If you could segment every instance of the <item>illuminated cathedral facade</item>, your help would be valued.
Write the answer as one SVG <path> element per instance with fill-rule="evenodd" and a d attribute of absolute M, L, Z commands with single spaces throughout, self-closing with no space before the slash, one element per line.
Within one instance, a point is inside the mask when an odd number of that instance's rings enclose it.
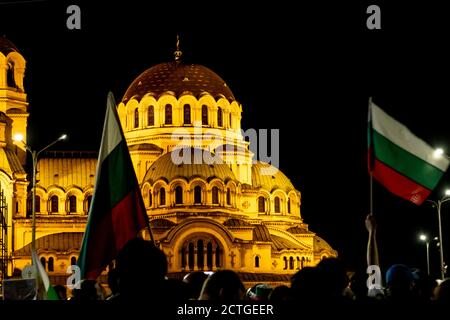
<path fill-rule="evenodd" d="M 133 81 L 118 104 L 117 109 L 147 210 L 154 239 L 167 256 L 170 274 L 177 276 L 195 270 L 212 271 L 222 269 L 231 269 L 239 273 L 246 283 L 266 282 L 285 283 L 293 273 L 306 266 L 314 266 L 325 257 L 336 256 L 337 252 L 315 233 L 309 230 L 301 215 L 301 194 L 283 173 L 269 164 L 257 161 L 242 133 L 241 124 L 243 108 L 225 82 L 211 70 L 201 65 L 184 64 L 181 59 L 181 52 L 177 49 L 174 61 L 158 64 L 146 70 Z M 39 160 L 36 193 L 37 245 L 38 255 L 55 281 L 62 282 L 68 266 L 76 263 L 92 197 L 97 160 L 94 152 L 48 152 Z M 28 104 L 23 83 L 25 59 L 11 42 L 0 37 L 0 182 L 8 207 L 7 260 L 9 273 L 30 263 L 31 235 L 30 200 L 30 180 L 25 172 L 25 147 L 19 143 L 13 143 L 11 137 L 17 133 L 26 134 Z M 200 162 L 195 157 L 202 154 Z M 176 162 L 181 158 L 188 161 Z"/>

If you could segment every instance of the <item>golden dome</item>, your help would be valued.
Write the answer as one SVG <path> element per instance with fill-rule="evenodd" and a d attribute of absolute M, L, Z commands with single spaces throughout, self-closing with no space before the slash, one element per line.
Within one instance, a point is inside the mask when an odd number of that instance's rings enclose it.
<path fill-rule="evenodd" d="M 281 189 L 287 192 L 295 189 L 295 188 L 289 179 L 278 169 L 275 174 L 264 174 L 265 170 L 271 171 L 275 171 L 277 169 L 269 164 L 258 161 L 252 165 L 252 183 L 253 187 L 257 187 L 262 188 L 270 192 L 276 189 Z M 272 170 L 267 170 L 270 168 Z"/>
<path fill-rule="evenodd" d="M 204 163 L 196 164 L 194 160 L 197 160 L 194 155 L 198 152 L 204 152 L 209 153 L 208 151 L 196 148 L 185 148 L 180 152 L 190 152 L 191 159 L 190 164 L 175 164 L 172 159 L 172 154 L 174 151 L 178 155 L 181 150 L 176 150 L 165 154 L 156 160 L 149 168 L 144 178 L 144 181 L 148 181 L 152 184 L 160 178 L 169 182 L 177 178 L 181 178 L 189 180 L 192 178 L 199 177 L 205 180 L 208 180 L 214 178 L 218 178 L 223 181 L 236 180 L 235 176 L 229 167 L 225 163 L 215 164 L 210 164 Z M 210 153 L 209 157 L 213 157 Z"/>
<path fill-rule="evenodd" d="M 215 73 L 211 70 L 201 65 L 185 65 L 179 62 L 170 62 L 156 65 L 148 69 L 138 76 L 132 83 L 127 90 L 122 100 L 125 102 L 135 96 L 140 98 L 149 92 L 157 97 L 163 93 L 169 91 L 174 93 L 178 97 L 184 93 L 187 92 L 197 97 L 203 93 L 208 93 L 214 97 L 223 96 L 230 101 L 235 101 L 234 96 L 230 89 L 222 79 Z"/>

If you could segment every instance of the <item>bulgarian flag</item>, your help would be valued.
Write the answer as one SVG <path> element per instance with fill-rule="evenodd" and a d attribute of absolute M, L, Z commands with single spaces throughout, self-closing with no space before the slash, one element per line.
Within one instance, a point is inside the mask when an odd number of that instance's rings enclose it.
<path fill-rule="evenodd" d="M 110 262 L 116 257 L 118 253 L 129 240 L 137 237 L 141 230 L 148 227 L 148 218 L 128 149 L 117 114 L 115 101 L 113 95 L 109 92 L 107 102 L 107 107 L 96 173 L 96 180 L 86 228 L 83 239 L 78 262 L 81 272 L 81 279 L 96 279 Z"/>
<path fill-rule="evenodd" d="M 56 292 L 50 282 L 47 274 L 44 267 L 38 258 L 35 250 L 32 250 L 32 263 L 35 268 L 36 288 L 36 295 L 35 300 L 59 300 L 58 294 Z"/>
<path fill-rule="evenodd" d="M 369 107 L 369 121 L 368 132 L 369 154 L 369 170 L 373 177 L 391 192 L 400 197 L 419 205 L 423 203 L 437 185 L 439 181 L 449 166 L 449 160 L 444 156 L 436 157 L 434 149 L 422 140 L 414 135 L 407 127 L 397 121 L 386 113 L 374 103 L 370 102 Z"/>

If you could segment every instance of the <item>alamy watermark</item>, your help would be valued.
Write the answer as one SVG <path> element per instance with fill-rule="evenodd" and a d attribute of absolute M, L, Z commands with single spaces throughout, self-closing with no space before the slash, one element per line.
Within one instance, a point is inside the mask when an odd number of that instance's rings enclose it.
<path fill-rule="evenodd" d="M 178 128 L 173 131 L 171 135 L 171 139 L 174 143 L 171 155 L 172 162 L 177 165 L 186 164 L 207 164 L 211 165 L 216 164 L 244 164 L 249 163 L 249 157 L 252 157 L 251 163 L 255 164 L 258 160 L 271 165 L 261 166 L 261 175 L 275 175 L 278 171 L 280 156 L 280 134 L 279 129 L 254 129 L 240 130 L 240 135 L 235 131 L 225 131 L 225 136 L 222 135 L 222 130 L 211 128 L 206 129 L 202 127 L 201 123 L 195 122 L 193 128 Z"/>

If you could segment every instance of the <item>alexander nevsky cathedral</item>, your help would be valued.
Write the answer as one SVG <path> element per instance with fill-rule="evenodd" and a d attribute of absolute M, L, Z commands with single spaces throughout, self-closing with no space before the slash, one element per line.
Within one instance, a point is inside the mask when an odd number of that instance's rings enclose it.
<path fill-rule="evenodd" d="M 211 70 L 201 65 L 184 64 L 178 48 L 173 61 L 156 65 L 144 71 L 130 84 L 117 107 L 120 119 L 147 210 L 154 239 L 167 256 L 169 267 L 169 276 L 180 277 L 193 270 L 213 271 L 220 269 L 231 269 L 237 272 L 246 284 L 262 282 L 275 284 L 288 282 L 291 274 L 306 266 L 315 266 L 322 258 L 338 255 L 328 243 L 308 228 L 301 215 L 301 194 L 281 171 L 271 165 L 257 161 L 248 141 L 242 136 L 241 121 L 244 109 L 224 80 Z M 0 205 L 1 278 L 31 264 L 32 221 L 31 216 L 31 174 L 27 174 L 25 145 L 11 139 L 16 134 L 22 134 L 26 142 L 28 107 L 26 91 L 23 84 L 27 63 L 17 47 L 6 38 L 0 37 Z M 36 239 L 37 252 L 48 273 L 53 284 L 66 284 L 68 266 L 76 264 L 93 192 L 97 160 L 97 152 L 49 151 L 39 158 L 36 192 Z M 200 152 L 203 159 L 209 158 L 217 161 L 195 161 L 194 156 Z M 178 158 L 193 160 L 177 162 Z"/>

